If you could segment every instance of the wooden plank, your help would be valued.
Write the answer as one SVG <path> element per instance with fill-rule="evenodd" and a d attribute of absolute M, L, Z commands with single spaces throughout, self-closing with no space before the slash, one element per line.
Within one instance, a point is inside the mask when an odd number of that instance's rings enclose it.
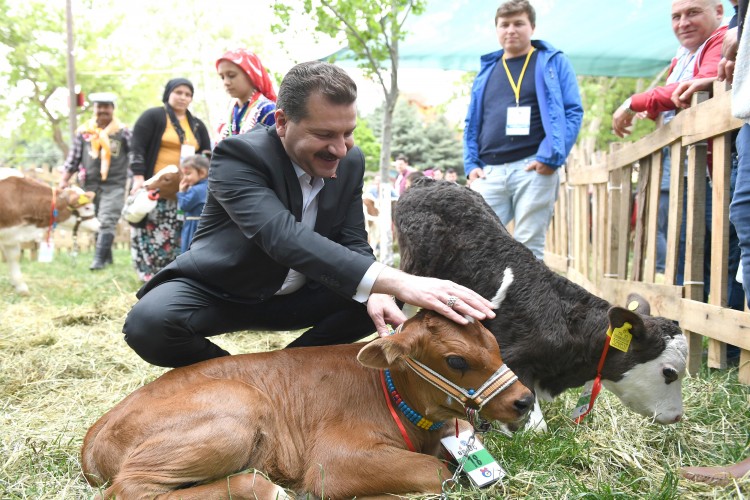
<path fill-rule="evenodd" d="M 684 283 L 684 298 L 702 302 L 703 298 L 704 278 L 703 274 L 705 230 L 706 190 L 706 147 L 705 143 L 688 146 L 687 189 L 686 229 Z M 697 333 L 681 324 L 687 337 L 689 353 L 688 360 L 688 371 L 692 374 L 698 373 L 702 362 L 703 338 Z"/>
<path fill-rule="evenodd" d="M 607 167 L 610 171 L 626 164 L 631 164 L 637 162 L 656 151 L 677 141 L 681 140 L 681 121 L 678 121 L 679 115 L 667 124 L 659 127 L 653 132 L 635 142 L 630 143 L 610 153 L 606 159 L 607 163 Z"/>
<path fill-rule="evenodd" d="M 638 281 L 642 281 L 645 247 L 645 234 L 647 203 L 648 198 L 647 195 L 648 187 L 650 182 L 651 158 L 647 156 L 639 165 L 635 202 L 636 215 L 634 240 L 633 247 L 633 262 L 632 279 Z"/>
<path fill-rule="evenodd" d="M 570 170 L 568 183 L 572 186 L 594 184 L 602 184 L 607 182 L 609 170 L 606 163 L 602 163 L 594 165 L 582 166 L 580 168 L 575 168 Z"/>
<path fill-rule="evenodd" d="M 608 211 L 607 201 L 608 201 L 606 184 L 601 184 L 594 187 L 594 192 L 596 196 L 596 217 L 594 220 L 594 234 L 593 232 L 594 243 L 597 250 L 595 264 L 595 275 L 593 281 L 598 284 L 604 276 L 606 267 L 607 243 L 607 209 Z"/>
<path fill-rule="evenodd" d="M 710 265 L 711 281 L 709 295 L 709 303 L 726 308 L 728 300 L 728 262 L 729 228 L 728 214 L 731 162 L 731 138 L 729 133 L 713 139 L 712 192 L 711 248 Z M 708 367 L 726 369 L 726 345 L 714 339 L 709 339 L 708 346 Z"/>
<path fill-rule="evenodd" d="M 638 293 L 650 303 L 652 315 L 665 317 L 676 321 L 680 315 L 682 299 L 682 288 L 675 285 L 640 283 L 627 280 L 608 279 L 603 281 L 599 288 L 601 295 L 598 295 L 612 303 L 625 306 L 627 295 L 631 293 Z"/>
<path fill-rule="evenodd" d="M 729 132 L 742 126 L 743 122 L 726 111 L 731 108 L 731 92 L 715 93 L 714 97 L 681 112 L 673 121 L 679 120 L 678 124 L 682 134 L 682 144 L 686 145 L 694 143 Z"/>
<path fill-rule="evenodd" d="M 549 252 L 545 252 L 544 257 L 544 262 L 549 268 L 555 272 L 564 274 L 568 268 L 568 260 L 566 257 Z"/>
<path fill-rule="evenodd" d="M 581 202 L 581 220 L 584 223 L 579 225 L 581 242 L 583 270 L 584 274 L 591 280 L 593 271 L 593 263 L 591 260 L 591 226 L 593 222 L 591 214 L 591 199 L 589 185 L 578 187 L 582 201 Z"/>
<path fill-rule="evenodd" d="M 588 199 L 587 186 L 575 186 L 575 190 L 577 202 L 576 219 L 579 222 L 574 229 L 576 237 L 577 245 L 576 251 L 578 268 L 584 275 L 588 275 L 587 270 L 589 260 L 589 256 L 587 252 L 587 242 L 588 224 L 587 211 Z"/>
<path fill-rule="evenodd" d="M 679 246 L 679 239 L 682 220 L 683 204 L 683 187 L 684 183 L 683 176 L 684 169 L 683 162 L 683 149 L 679 142 L 671 145 L 670 170 L 669 213 L 668 217 L 667 242 L 665 272 L 665 279 L 667 284 L 675 284 Z"/>
<path fill-rule="evenodd" d="M 571 246 L 573 258 L 573 267 L 579 271 L 581 271 L 582 260 L 579 235 L 580 231 L 579 227 L 580 225 L 580 202 L 579 189 L 578 187 L 574 187 L 571 193 L 572 201 L 572 209 L 571 216 L 573 220 L 579 222 L 569 227 L 569 232 L 571 239 Z"/>
<path fill-rule="evenodd" d="M 632 165 L 629 164 L 622 167 L 621 182 L 621 192 L 619 210 L 617 222 L 618 226 L 618 256 L 617 269 L 618 277 L 624 278 L 628 278 L 628 270 L 630 243 L 630 232 L 633 200 L 632 193 Z"/>
<path fill-rule="evenodd" d="M 740 356 L 738 376 L 738 381 L 743 384 L 750 385 L 750 350 L 744 350 L 744 349 L 740 351 Z"/>
<path fill-rule="evenodd" d="M 746 350 L 750 350 L 750 315 L 744 312 L 689 300 L 682 298 L 680 315 L 679 320 L 680 326 L 691 331 L 731 344 L 738 346 Z"/>
<path fill-rule="evenodd" d="M 560 230 L 560 241 L 561 251 L 563 255 L 568 261 L 568 267 L 574 265 L 570 244 L 569 228 L 572 227 L 573 222 L 571 212 L 570 192 L 571 187 L 566 183 L 562 187 L 560 194 L 560 198 L 564 203 L 564 207 L 562 211 L 562 222 Z"/>
<path fill-rule="evenodd" d="M 608 239 L 610 250 L 606 268 L 604 278 L 624 278 L 625 276 L 619 274 L 619 264 L 621 260 L 620 256 L 622 248 L 620 244 L 620 224 L 619 224 L 622 201 L 623 183 L 622 177 L 623 173 L 622 169 L 610 171 L 610 180 L 608 186 L 608 207 L 609 219 L 608 228 L 609 232 Z"/>
<path fill-rule="evenodd" d="M 643 280 L 651 284 L 655 281 L 656 269 L 657 240 L 658 226 L 658 211 L 662 173 L 662 150 L 660 149 L 653 153 L 651 159 L 650 179 L 648 187 L 647 199 L 646 246 L 644 260 L 644 269 Z"/>
<path fill-rule="evenodd" d="M 567 272 L 566 277 L 572 282 L 582 287 L 594 295 L 604 298 L 601 291 L 594 283 L 585 278 L 582 273 L 573 268 L 569 268 Z"/>

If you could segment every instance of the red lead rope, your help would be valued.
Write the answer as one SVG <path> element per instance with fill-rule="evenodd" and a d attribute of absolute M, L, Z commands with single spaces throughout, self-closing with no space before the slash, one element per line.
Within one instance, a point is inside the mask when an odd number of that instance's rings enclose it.
<path fill-rule="evenodd" d="M 381 383 L 387 404 L 393 418 L 396 423 L 409 450 L 416 453 L 416 449 L 413 444 L 409 438 L 404 426 L 400 420 L 396 411 L 392 404 L 390 396 L 386 384 L 384 371 L 380 369 L 380 375 Z"/>
<path fill-rule="evenodd" d="M 51 233 L 54 227 L 56 220 L 56 191 L 54 185 L 52 188 L 52 199 L 50 215 L 50 221 L 47 233 L 46 242 L 49 244 Z"/>
<path fill-rule="evenodd" d="M 574 423 L 579 424 L 583 420 L 585 416 L 593 410 L 594 403 L 601 389 L 601 374 L 606 357 L 610 346 L 611 337 L 608 333 L 605 337 L 604 347 L 597 368 L 597 374 L 592 387 L 592 390 L 588 408 L 585 412 L 575 419 Z"/>

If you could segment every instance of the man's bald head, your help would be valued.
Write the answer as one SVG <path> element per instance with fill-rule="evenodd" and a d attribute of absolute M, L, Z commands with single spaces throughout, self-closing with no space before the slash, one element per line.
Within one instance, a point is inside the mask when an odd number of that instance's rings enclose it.
<path fill-rule="evenodd" d="M 720 25 L 723 17 L 723 6 L 720 0 L 672 0 L 672 26 L 675 34 L 682 46 L 693 52 L 699 48 Z"/>

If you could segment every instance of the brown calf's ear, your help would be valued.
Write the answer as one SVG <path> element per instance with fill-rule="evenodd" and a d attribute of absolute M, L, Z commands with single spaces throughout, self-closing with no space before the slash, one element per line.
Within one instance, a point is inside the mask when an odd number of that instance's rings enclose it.
<path fill-rule="evenodd" d="M 613 330 L 622 327 L 624 323 L 628 322 L 631 326 L 630 332 L 634 339 L 642 338 L 646 334 L 644 324 L 640 316 L 636 313 L 627 309 L 619 307 L 613 307 L 609 309 L 608 314 L 610 326 Z"/>
<path fill-rule="evenodd" d="M 364 367 L 379 369 L 388 369 L 405 354 L 400 343 L 393 340 L 394 335 L 373 340 L 362 348 L 357 355 L 357 359 Z"/>
<path fill-rule="evenodd" d="M 407 321 L 404 326 L 398 333 L 388 336 L 379 338 L 370 342 L 361 349 L 357 357 L 358 361 L 364 366 L 372 368 L 383 369 L 391 368 L 400 362 L 401 358 L 412 354 L 418 338 L 422 336 L 427 330 L 423 326 L 423 320 L 412 320 Z"/>

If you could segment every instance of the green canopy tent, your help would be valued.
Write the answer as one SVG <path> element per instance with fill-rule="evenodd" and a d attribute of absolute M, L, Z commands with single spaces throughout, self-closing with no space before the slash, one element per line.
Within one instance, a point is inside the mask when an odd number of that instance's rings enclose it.
<path fill-rule="evenodd" d="M 670 26 L 671 0 L 530 0 L 537 13 L 536 28 L 533 38 L 543 39 L 564 52 L 570 58 L 577 75 L 637 77 L 653 77 L 668 66 L 679 44 Z M 425 12 L 419 16 L 411 16 L 406 23 L 407 37 L 400 45 L 400 68 L 432 68 L 474 71 L 479 70 L 479 56 L 499 49 L 494 27 L 494 17 L 501 0 L 428 0 Z M 353 57 L 346 48 L 333 55 L 338 61 Z M 727 19 L 733 11 L 729 3 L 724 0 Z"/>

